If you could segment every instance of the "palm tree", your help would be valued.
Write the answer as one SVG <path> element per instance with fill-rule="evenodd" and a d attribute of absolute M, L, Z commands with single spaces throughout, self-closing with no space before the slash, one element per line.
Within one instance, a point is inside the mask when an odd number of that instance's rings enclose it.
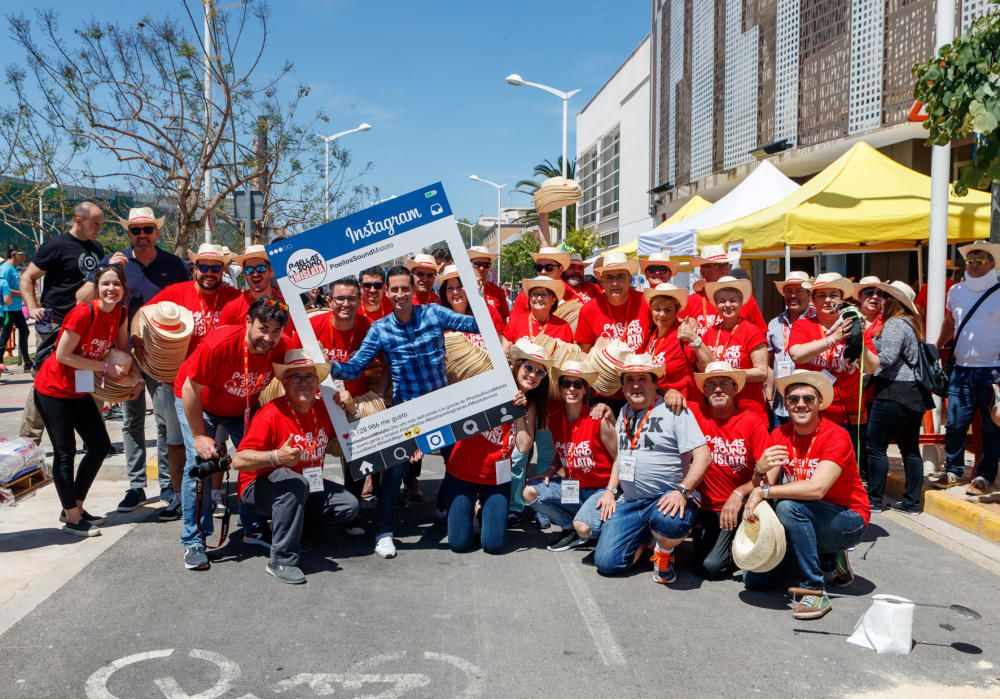
<path fill-rule="evenodd" d="M 534 167 L 533 172 L 535 177 L 541 178 L 541 182 L 527 179 L 517 182 L 515 191 L 527 195 L 533 199 L 543 180 L 553 177 L 562 176 L 562 156 L 558 156 L 554 165 L 551 161 L 546 160 Z M 561 229 L 562 208 L 548 214 L 548 220 L 551 227 L 555 230 Z M 517 222 L 526 225 L 538 225 L 538 215 L 536 211 L 532 210 Z M 575 204 L 567 207 L 567 223 L 571 227 L 575 221 Z M 576 160 L 569 160 L 567 164 L 567 179 L 574 179 Z"/>

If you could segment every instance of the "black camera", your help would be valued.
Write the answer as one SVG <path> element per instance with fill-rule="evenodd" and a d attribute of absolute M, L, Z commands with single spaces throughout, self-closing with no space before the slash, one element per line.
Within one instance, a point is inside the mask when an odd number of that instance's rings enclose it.
<path fill-rule="evenodd" d="M 843 355 L 846 362 L 853 362 L 859 359 L 862 353 L 863 347 L 863 334 L 864 330 L 863 317 L 857 307 L 849 304 L 843 306 L 841 312 L 841 319 L 846 323 L 850 323 L 850 334 L 845 341 L 845 349 Z"/>
<path fill-rule="evenodd" d="M 204 479 L 216 473 L 225 473 L 231 465 L 232 461 L 232 457 L 226 452 L 225 447 L 219 446 L 219 456 L 208 459 L 197 456 L 195 465 L 189 469 L 188 474 L 193 478 Z"/>

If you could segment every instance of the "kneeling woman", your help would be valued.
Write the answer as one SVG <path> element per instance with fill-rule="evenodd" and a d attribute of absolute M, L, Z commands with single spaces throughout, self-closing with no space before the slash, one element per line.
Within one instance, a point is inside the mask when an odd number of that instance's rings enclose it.
<path fill-rule="evenodd" d="M 533 508 L 563 528 L 563 535 L 547 548 L 552 551 L 568 550 L 598 538 L 602 522 L 598 501 L 607 488 L 617 451 L 616 435 L 612 412 L 607 411 L 602 419 L 596 419 L 588 413 L 587 398 L 589 387 L 597 377 L 596 372 L 587 372 L 582 363 L 570 360 L 552 371 L 553 377 L 557 382 L 562 403 L 551 403 L 548 418 L 559 460 L 543 480 L 524 487 L 524 501 Z"/>
<path fill-rule="evenodd" d="M 78 304 L 64 318 L 54 352 L 47 357 L 39 369 L 34 386 L 34 400 L 53 444 L 53 481 L 63 509 L 62 519 L 66 533 L 87 537 L 100 535 L 96 526 L 103 520 L 84 511 L 84 500 L 111 446 L 102 416 L 90 392 L 94 391 L 94 372 L 105 372 L 111 379 L 122 380 L 129 374 L 128 369 L 108 364 L 107 357 L 112 347 L 128 352 L 125 318 L 125 275 L 121 267 L 104 265 L 97 268 L 95 276 L 97 299 Z M 87 450 L 74 476 L 76 445 L 74 432 L 80 435 Z M 141 381 L 133 390 L 129 400 L 144 389 Z"/>
<path fill-rule="evenodd" d="M 511 456 L 515 447 L 524 454 L 531 451 L 533 444 L 535 423 L 539 410 L 543 410 L 548 387 L 547 373 L 550 362 L 547 351 L 531 342 L 520 340 L 509 350 L 518 391 L 514 400 L 515 405 L 526 409 L 526 415 L 490 430 L 459 441 L 448 459 L 443 487 L 445 492 L 449 546 L 455 552 L 472 550 L 474 543 L 473 521 L 477 499 L 481 507 L 481 544 L 487 553 L 500 553 L 505 545 L 511 482 Z"/>

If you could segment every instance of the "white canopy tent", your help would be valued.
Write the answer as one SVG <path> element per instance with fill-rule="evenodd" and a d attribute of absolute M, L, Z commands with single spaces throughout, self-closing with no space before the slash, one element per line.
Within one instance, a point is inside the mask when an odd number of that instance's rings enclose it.
<path fill-rule="evenodd" d="M 709 207 L 672 226 L 648 232 L 639 236 L 638 254 L 641 258 L 668 248 L 672 257 L 688 257 L 697 254 L 697 230 L 730 222 L 766 208 L 798 189 L 799 185 L 787 177 L 768 161 L 762 161 L 744 180 L 731 191 Z"/>

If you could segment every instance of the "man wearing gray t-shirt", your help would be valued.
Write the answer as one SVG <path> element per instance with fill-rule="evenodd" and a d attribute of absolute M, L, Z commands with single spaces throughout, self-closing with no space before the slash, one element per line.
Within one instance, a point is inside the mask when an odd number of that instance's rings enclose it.
<path fill-rule="evenodd" d="M 622 389 L 627 402 L 616 424 L 619 451 L 607 489 L 598 503 L 605 523 L 595 552 L 595 562 L 600 574 L 609 575 L 624 572 L 639 559 L 651 536 L 654 542 L 654 582 L 671 585 L 676 579 L 672 558 L 672 550 L 688 536 L 700 503 L 700 496 L 697 490 L 711 462 L 711 454 L 694 416 L 686 408 L 678 416 L 666 407 L 657 391 L 657 381 L 663 372 L 663 365 L 655 365 L 649 355 L 629 355 L 623 360 Z M 622 491 L 621 497 L 615 498 L 619 485 Z"/>

